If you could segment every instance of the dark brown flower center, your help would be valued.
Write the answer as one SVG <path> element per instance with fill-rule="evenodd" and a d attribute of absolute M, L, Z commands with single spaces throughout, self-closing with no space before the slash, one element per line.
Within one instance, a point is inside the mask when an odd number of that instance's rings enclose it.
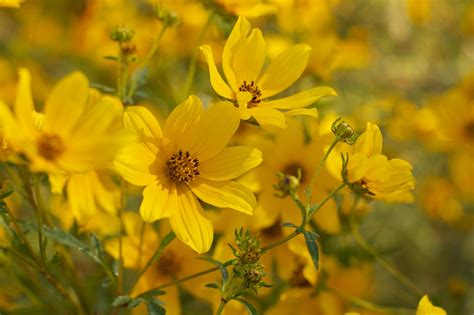
<path fill-rule="evenodd" d="M 179 258 L 174 252 L 170 250 L 166 250 L 162 255 L 158 261 L 157 265 L 157 269 L 160 274 L 160 275 L 165 276 L 172 277 L 176 277 L 179 272 L 181 271 L 182 267 Z"/>
<path fill-rule="evenodd" d="M 463 132 L 464 130 L 464 135 L 470 140 L 474 140 L 474 121 L 469 121 L 468 123 L 464 125 Z"/>
<path fill-rule="evenodd" d="M 65 150 L 65 146 L 63 141 L 58 135 L 52 134 L 42 134 L 38 140 L 37 145 L 37 149 L 40 156 L 49 161 L 53 161 L 57 159 Z"/>
<path fill-rule="evenodd" d="M 256 86 L 254 81 L 252 81 L 249 85 L 245 80 L 244 83 L 239 87 L 239 91 L 244 92 L 248 92 L 252 95 L 252 99 L 248 102 L 247 107 L 249 108 L 256 107 L 261 101 L 261 94 L 262 94 L 258 87 Z"/>
<path fill-rule="evenodd" d="M 179 152 L 172 155 L 166 163 L 168 176 L 174 181 L 178 183 L 184 183 L 189 184 L 196 176 L 200 174 L 198 170 L 199 162 L 198 158 L 192 158 L 188 151 L 183 152 L 181 149 Z"/>

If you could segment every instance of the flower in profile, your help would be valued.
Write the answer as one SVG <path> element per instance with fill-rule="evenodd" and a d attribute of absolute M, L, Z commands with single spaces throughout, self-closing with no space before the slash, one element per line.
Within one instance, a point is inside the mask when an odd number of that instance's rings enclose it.
<path fill-rule="evenodd" d="M 169 218 L 171 226 L 179 239 L 199 253 L 203 253 L 210 248 L 213 238 L 212 224 L 204 215 L 199 199 L 208 204 L 218 207 L 226 207 L 246 213 L 251 215 L 256 205 L 255 195 L 243 185 L 232 180 L 260 164 L 262 160 L 260 151 L 249 147 L 241 146 L 225 147 L 238 127 L 240 120 L 238 113 L 234 110 L 232 104 L 228 102 L 215 103 L 205 111 L 198 97 L 190 96 L 187 100 L 175 108 L 166 120 L 163 131 L 154 117 L 146 108 L 138 106 L 128 107 L 124 117 L 125 125 L 139 135 L 140 141 L 125 148 L 116 158 L 116 167 L 126 180 L 137 186 L 146 186 L 143 192 L 143 200 L 140 207 L 140 213 L 144 221 L 151 222 L 164 218 Z"/>
<path fill-rule="evenodd" d="M 412 202 L 412 197 L 410 192 L 414 187 L 415 182 L 412 172 L 412 167 L 407 161 L 400 159 L 388 159 L 382 152 L 382 135 L 378 126 L 369 122 L 368 121 L 366 131 L 359 136 L 353 147 L 349 147 L 347 151 L 341 150 L 344 156 L 348 157 L 343 161 L 342 174 L 342 178 L 354 192 L 365 194 L 376 199 L 381 199 L 387 201 L 393 201 Z M 340 163 L 340 158 L 333 155 L 332 165 L 328 167 L 334 171 L 334 163 Z M 340 164 L 337 169 L 341 170 Z"/>
<path fill-rule="evenodd" d="M 446 311 L 439 307 L 434 306 L 429 299 L 427 295 L 424 295 L 419 302 L 416 313 L 416 315 L 447 315 Z"/>
<path fill-rule="evenodd" d="M 32 97 L 30 85 L 30 73 L 25 69 L 20 69 L 17 95 L 13 113 L 7 107 L 0 104 L 2 111 L 8 118 L 4 122 L 4 135 L 14 151 L 25 155 L 29 160 L 31 169 L 36 172 L 45 172 L 49 174 L 58 175 L 77 173 L 83 173 L 100 167 L 104 167 L 111 163 L 116 154 L 129 137 L 122 125 L 121 118 L 123 107 L 118 99 L 108 96 L 99 97 L 93 95 L 89 89 L 89 82 L 83 74 L 76 72 L 67 76 L 55 85 L 44 106 L 44 113 L 40 114 L 36 113 Z"/>
<path fill-rule="evenodd" d="M 276 95 L 290 87 L 302 74 L 307 64 L 311 48 L 305 44 L 298 44 L 290 47 L 275 58 L 262 74 L 262 69 L 266 59 L 266 45 L 260 29 L 250 30 L 250 24 L 244 16 L 239 18 L 225 44 L 222 59 L 222 64 L 227 83 L 222 78 L 215 64 L 211 48 L 208 44 L 200 47 L 208 63 L 211 84 L 216 93 L 228 100 L 232 101 L 239 111 L 242 120 L 247 120 L 252 117 L 265 129 L 286 128 L 286 116 L 299 115 L 317 116 L 316 109 L 304 109 L 324 96 L 336 95 L 335 91 L 328 87 L 315 87 L 294 95 L 275 100 L 267 100 L 272 96 Z M 279 110 L 285 110 L 284 114 Z"/>

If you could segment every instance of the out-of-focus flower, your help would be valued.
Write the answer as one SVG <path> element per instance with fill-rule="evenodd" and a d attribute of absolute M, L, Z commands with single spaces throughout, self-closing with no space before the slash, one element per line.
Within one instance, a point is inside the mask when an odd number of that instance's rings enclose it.
<path fill-rule="evenodd" d="M 280 93 L 292 85 L 301 75 L 306 67 L 311 49 L 307 44 L 300 44 L 292 46 L 277 56 L 262 74 L 262 69 L 265 62 L 267 53 L 266 44 L 260 29 L 250 30 L 250 23 L 243 17 L 239 17 L 225 44 L 222 59 L 222 66 L 227 82 L 224 81 L 216 67 L 211 47 L 207 44 L 200 47 L 208 63 L 211 83 L 212 87 L 220 96 L 233 101 L 239 112 L 242 120 L 247 120 L 252 117 L 265 129 L 286 128 L 286 120 L 285 116 L 304 115 L 316 116 L 316 109 L 303 109 L 325 96 L 332 96 L 336 95 L 335 91 L 328 87 L 316 87 L 290 96 L 275 100 L 268 100 L 268 98 Z M 278 111 L 286 109 L 285 113 Z"/>
<path fill-rule="evenodd" d="M 109 165 L 122 145 L 126 143 L 128 137 L 126 131 L 121 125 L 122 105 L 118 99 L 107 96 L 101 97 L 92 103 L 88 101 L 89 94 L 88 79 L 82 74 L 77 72 L 67 76 L 57 83 L 47 100 L 44 107 L 44 114 L 36 115 L 30 88 L 30 75 L 26 69 L 21 69 L 16 101 L 13 114 L 4 105 L 2 111 L 9 116 L 4 127 L 5 136 L 15 151 L 25 154 L 29 160 L 31 169 L 52 174 L 81 173 Z"/>
<path fill-rule="evenodd" d="M 430 19 L 431 15 L 431 8 L 433 1 L 431 0 L 406 0 L 407 13 L 413 24 L 422 24 L 426 22 Z"/>
<path fill-rule="evenodd" d="M 22 0 L 0 0 L 0 7 L 4 7 L 19 8 L 21 3 L 24 1 Z"/>
<path fill-rule="evenodd" d="M 262 16 L 273 14 L 277 11 L 277 7 L 275 3 L 269 3 L 265 1 L 259 0 L 217 0 L 218 3 L 223 6 L 225 10 L 230 12 L 238 16 L 243 16 L 249 18 L 256 18 Z"/>
<path fill-rule="evenodd" d="M 441 308 L 433 305 L 429 299 L 427 295 L 426 295 L 422 297 L 422 298 L 419 302 L 416 313 L 416 315 L 445 315 L 448 313 Z"/>
<path fill-rule="evenodd" d="M 166 121 L 162 132 L 158 123 L 151 113 L 143 107 L 129 107 L 125 114 L 125 125 L 139 136 L 140 142 L 127 147 L 116 159 L 117 168 L 127 181 L 139 186 L 146 186 L 143 192 L 143 200 L 140 207 L 140 214 L 147 223 L 164 218 L 169 218 L 173 230 L 181 241 L 200 253 L 207 251 L 211 246 L 213 237 L 212 223 L 203 215 L 203 210 L 197 198 L 209 204 L 219 207 L 228 207 L 251 215 L 257 203 L 252 192 L 243 185 L 232 180 L 260 164 L 262 160 L 260 151 L 245 146 L 226 147 L 231 136 L 235 133 L 240 121 L 238 114 L 229 102 L 216 103 L 205 111 L 198 97 L 192 96 L 175 108 Z"/>

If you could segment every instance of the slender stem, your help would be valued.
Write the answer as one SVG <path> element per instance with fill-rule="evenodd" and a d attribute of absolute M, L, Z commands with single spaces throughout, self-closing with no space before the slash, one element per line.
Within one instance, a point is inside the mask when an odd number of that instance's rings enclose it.
<path fill-rule="evenodd" d="M 226 304 L 226 303 L 222 298 L 219 305 L 219 306 L 217 310 L 216 315 L 221 315 L 224 308 Z"/>
<path fill-rule="evenodd" d="M 352 235 L 357 244 L 370 255 L 385 269 L 395 278 L 407 288 L 417 295 L 418 299 L 423 296 L 423 291 L 416 286 L 414 282 L 413 282 L 401 272 L 382 257 L 378 254 L 376 250 L 368 243 L 360 233 L 358 225 L 355 219 L 354 213 L 358 198 L 356 198 L 355 202 L 354 202 L 350 220 L 350 227 Z"/>
<path fill-rule="evenodd" d="M 196 71 L 198 51 L 199 46 L 201 42 L 202 42 L 207 31 L 215 14 L 214 15 L 214 11 L 211 11 L 205 24 L 200 33 L 196 44 L 193 50 L 192 56 L 190 62 L 187 79 L 186 78 L 186 83 L 184 91 L 184 97 L 187 97 L 190 92 L 192 86 L 194 81 Z"/>
<path fill-rule="evenodd" d="M 118 295 L 121 295 L 123 290 L 123 240 L 124 230 L 123 217 L 123 213 L 125 206 L 125 194 L 124 181 L 125 180 L 121 179 L 121 204 L 119 208 L 118 213 L 120 221 L 120 225 L 119 248 L 119 259 L 118 272 L 117 289 Z"/>
<path fill-rule="evenodd" d="M 271 243 L 261 248 L 262 252 L 263 253 L 267 252 L 267 251 L 276 247 L 292 239 L 301 233 L 297 230 L 296 230 L 292 232 L 292 233 L 281 239 Z"/>
<path fill-rule="evenodd" d="M 38 229 L 38 242 L 40 254 L 42 261 L 45 266 L 47 265 L 43 235 L 43 221 L 41 200 L 40 181 L 40 177 L 38 176 L 34 181 L 35 206 L 34 207 L 36 213 Z"/>
<path fill-rule="evenodd" d="M 155 54 L 159 46 L 161 40 L 165 32 L 168 27 L 165 23 L 161 28 L 160 32 L 155 39 L 149 52 L 140 65 L 134 72 L 134 74 L 144 70 Z M 131 79 L 130 87 L 126 95 L 127 100 L 132 98 L 138 86 L 137 85 L 138 81 L 134 77 L 132 81 Z"/>
<path fill-rule="evenodd" d="M 367 310 L 385 314 L 413 314 L 415 310 L 409 309 L 399 308 L 395 308 L 378 305 L 366 300 L 347 294 L 336 289 L 330 287 L 326 287 L 327 290 L 337 295 L 343 299 L 353 304 L 363 308 Z"/>
<path fill-rule="evenodd" d="M 319 163 L 316 167 L 312 177 L 308 192 L 307 205 L 308 209 L 311 202 L 311 198 L 317 178 L 319 175 L 325 162 L 337 143 L 339 142 L 339 138 L 336 137 L 328 149 Z"/>

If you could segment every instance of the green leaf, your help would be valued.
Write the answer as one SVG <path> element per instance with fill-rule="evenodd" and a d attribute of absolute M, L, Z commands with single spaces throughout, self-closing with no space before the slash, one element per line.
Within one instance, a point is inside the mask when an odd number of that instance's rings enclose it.
<path fill-rule="evenodd" d="M 239 301 L 242 305 L 243 304 L 247 311 L 249 315 L 259 315 L 259 313 L 255 307 L 247 301 L 239 298 L 235 300 Z"/>
<path fill-rule="evenodd" d="M 3 199 L 11 195 L 14 191 L 12 190 L 6 190 L 8 191 L 1 192 L 0 195 L 0 199 Z"/>
<path fill-rule="evenodd" d="M 119 59 L 115 56 L 104 56 L 103 58 L 107 60 L 117 61 Z"/>
<path fill-rule="evenodd" d="M 313 263 L 316 269 L 320 268 L 319 267 L 319 254 L 317 242 L 316 243 L 317 238 L 317 234 L 311 231 L 304 230 L 303 233 L 307 247 L 311 257 Z"/>
<path fill-rule="evenodd" d="M 219 289 L 219 285 L 215 283 L 209 283 L 204 285 L 208 288 Z"/>
<path fill-rule="evenodd" d="M 139 296 L 145 298 L 153 298 L 153 297 L 162 295 L 166 294 L 166 291 L 161 290 L 157 289 L 153 289 L 148 291 L 147 291 L 143 294 Z"/>
<path fill-rule="evenodd" d="M 149 298 L 151 299 L 144 299 L 147 307 L 148 313 L 150 315 L 164 315 L 166 314 L 166 310 L 165 309 L 158 300 L 153 299 Z"/>
<path fill-rule="evenodd" d="M 112 305 L 115 307 L 127 305 L 134 299 L 127 295 L 121 295 L 123 296 L 119 296 L 113 301 Z"/>
<path fill-rule="evenodd" d="M 95 233 L 91 233 L 91 237 L 92 249 L 93 253 L 101 260 L 105 259 L 104 258 L 104 250 L 101 242 Z"/>
<path fill-rule="evenodd" d="M 294 224 L 290 222 L 284 222 L 282 225 L 282 227 L 288 227 L 297 228 L 299 227 Z"/>

